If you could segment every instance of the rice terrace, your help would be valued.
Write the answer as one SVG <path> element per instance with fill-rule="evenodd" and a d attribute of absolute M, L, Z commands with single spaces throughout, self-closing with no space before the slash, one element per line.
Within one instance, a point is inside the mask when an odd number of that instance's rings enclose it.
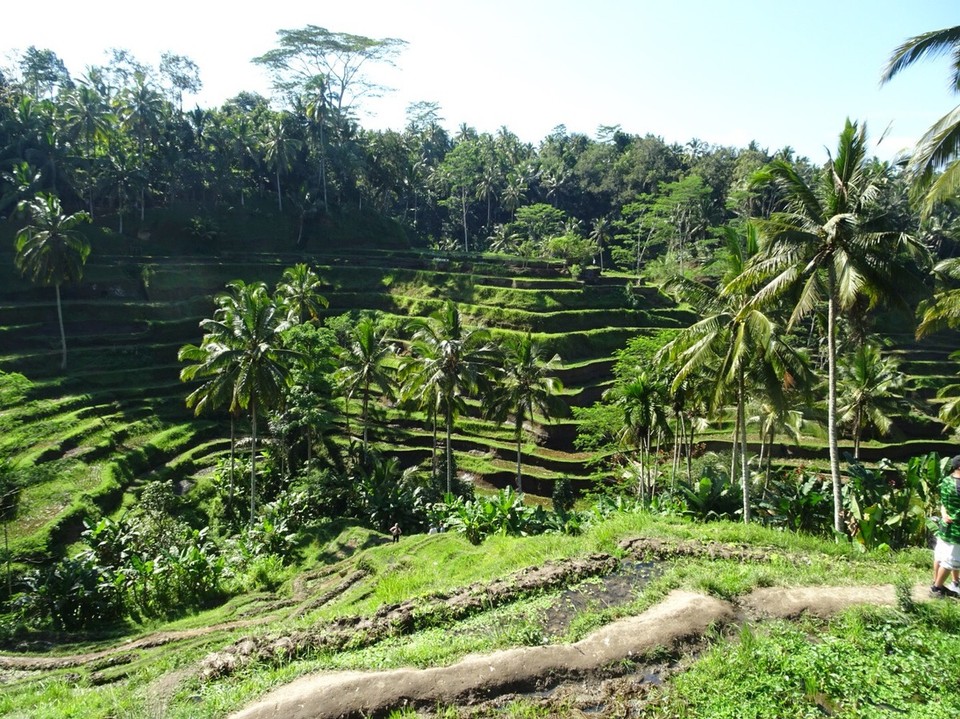
<path fill-rule="evenodd" d="M 595 139 L 560 127 L 534 146 L 510 132 L 446 131 L 434 103 L 412 106 L 404 130 L 365 130 L 357 112 L 365 94 L 363 67 L 395 62 L 406 44 L 309 27 L 279 31 L 275 48 L 253 59 L 275 82 L 276 98 L 244 92 L 217 108 L 185 110 L 181 97 L 201 82 L 191 59 L 170 53 L 156 69 L 116 50 L 111 62 L 72 77 L 54 51 L 29 47 L 0 77 L 0 716 L 40 718 L 545 717 L 942 717 L 960 712 L 960 592 L 932 584 L 933 541 L 947 536 L 959 416 L 960 218 L 956 116 L 944 117 L 901 163 L 871 157 L 866 124 L 851 118 L 838 128 L 823 165 L 784 149 L 674 143 L 608 126 Z M 956 78 L 960 27 L 907 39 L 886 58 L 885 82 L 945 49 Z"/>

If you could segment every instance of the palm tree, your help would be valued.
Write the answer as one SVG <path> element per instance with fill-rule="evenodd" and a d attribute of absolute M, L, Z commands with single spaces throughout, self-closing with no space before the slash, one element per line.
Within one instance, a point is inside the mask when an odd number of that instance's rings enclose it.
<path fill-rule="evenodd" d="M 593 224 L 589 237 L 597 246 L 597 253 L 601 274 L 604 267 L 603 260 L 604 246 L 612 228 L 612 223 L 609 217 L 605 216 L 596 219 Z"/>
<path fill-rule="evenodd" d="M 84 153 L 83 163 L 86 170 L 84 179 L 87 185 L 88 212 L 93 215 L 94 190 L 96 185 L 93 164 L 110 134 L 112 117 L 109 113 L 106 102 L 94 86 L 81 81 L 76 87 L 64 94 L 62 108 L 64 129 L 72 143 L 81 146 Z"/>
<path fill-rule="evenodd" d="M 726 272 L 723 285 L 718 288 L 703 282 L 678 277 L 668 283 L 683 299 L 701 309 L 702 319 L 678 333 L 659 353 L 659 359 L 669 359 L 676 372 L 671 387 L 675 391 L 692 377 L 705 373 L 715 378 L 712 394 L 708 401 L 709 408 L 715 412 L 726 404 L 728 397 L 733 393 L 736 409 L 736 429 L 739 436 L 734 439 L 734 452 L 739 448 L 744 523 L 750 521 L 750 499 L 746 436 L 746 409 L 749 388 L 748 379 L 760 380 L 769 394 L 777 394 L 789 367 L 796 367 L 800 362 L 782 339 L 777 324 L 755 304 L 749 286 L 740 285 L 740 278 L 750 259 L 757 254 L 758 240 L 755 225 L 748 223 L 741 233 L 729 226 L 724 228 L 726 243 Z"/>
<path fill-rule="evenodd" d="M 884 215 L 874 216 L 872 204 L 879 192 L 868 173 L 866 128 L 847 120 L 839 139 L 836 157 L 832 155 L 814 183 L 808 183 L 792 163 L 777 158 L 754 178 L 757 184 L 773 183 L 782 192 L 787 204 L 787 209 L 759 222 L 763 240 L 760 255 L 744 275 L 746 281 L 765 281 L 755 298 L 758 306 L 771 302 L 790 290 L 797 290 L 795 304 L 788 325 L 826 305 L 827 400 L 828 438 L 834 505 L 834 529 L 839 533 L 843 531 L 837 419 L 837 326 L 840 313 L 853 307 L 858 300 L 866 299 L 870 308 L 886 295 L 896 278 L 900 252 L 905 251 L 921 257 L 924 249 L 912 238 L 889 230 Z"/>
<path fill-rule="evenodd" d="M 937 202 L 955 197 L 960 186 L 960 104 L 934 123 L 919 140 L 908 163 L 908 170 L 914 179 L 916 192 L 923 197 L 922 203 L 923 215 L 928 216 Z M 949 54 L 951 58 L 949 86 L 956 92 L 960 87 L 960 25 L 924 33 L 909 39 L 894 51 L 881 75 L 881 84 L 885 84 L 901 71 L 923 58 Z"/>
<path fill-rule="evenodd" d="M 290 321 L 296 324 L 317 320 L 321 311 L 329 306 L 329 301 L 319 292 L 323 284 L 319 276 L 305 263 L 299 263 L 284 270 L 281 281 L 276 288 L 276 297 L 288 309 Z"/>
<path fill-rule="evenodd" d="M 282 404 L 292 362 L 300 357 L 298 352 L 282 347 L 281 334 L 291 324 L 281 316 L 277 306 L 269 296 L 265 284 L 261 282 L 246 284 L 238 280 L 227 284 L 228 291 L 217 298 L 218 307 L 213 318 L 201 321 L 207 356 L 191 377 L 199 379 L 223 376 L 218 385 L 210 387 L 210 399 L 221 398 L 230 386 L 230 411 L 248 410 L 251 417 L 251 470 L 250 523 L 254 519 L 256 508 L 256 466 L 258 414 Z M 188 350 L 187 359 L 191 359 L 198 354 Z"/>
<path fill-rule="evenodd" d="M 294 158 L 294 154 L 301 148 L 301 142 L 290 134 L 286 120 L 283 116 L 278 116 L 268 123 L 263 143 L 264 158 L 273 166 L 275 173 L 276 190 L 279 212 L 283 211 L 282 201 L 281 174 L 290 168 Z"/>
<path fill-rule="evenodd" d="M 234 394 L 237 384 L 236 372 L 239 367 L 235 364 L 226 364 L 221 361 L 221 355 L 228 347 L 221 341 L 228 338 L 220 338 L 207 334 L 199 346 L 190 344 L 182 346 L 178 352 L 178 361 L 191 363 L 180 371 L 180 380 L 185 383 L 203 379 L 202 384 L 192 391 L 186 398 L 186 407 L 194 409 L 195 416 L 224 407 L 235 407 Z M 235 420 L 238 412 L 230 410 L 230 438 L 229 483 L 227 509 L 231 516 L 233 511 L 235 450 Z"/>
<path fill-rule="evenodd" d="M 31 200 L 20 203 L 19 208 L 30 215 L 30 222 L 17 232 L 15 244 L 16 253 L 15 263 L 21 274 L 28 275 L 33 282 L 46 286 L 54 285 L 55 289 L 62 353 L 61 370 L 66 369 L 67 357 L 60 288 L 64 282 L 78 282 L 82 276 L 82 270 L 90 251 L 90 245 L 79 232 L 78 227 L 91 219 L 88 213 L 82 211 L 67 215 L 63 213 L 59 199 L 55 195 L 43 193 Z"/>
<path fill-rule="evenodd" d="M 438 426 L 440 409 L 442 404 L 441 382 L 443 378 L 441 374 L 433 371 L 437 363 L 435 351 L 439 349 L 430 343 L 422 342 L 417 344 L 416 349 L 401 357 L 397 375 L 401 401 L 409 406 L 421 409 L 425 412 L 432 429 L 432 476 L 436 479 L 438 466 Z"/>
<path fill-rule="evenodd" d="M 342 367 L 338 375 L 339 384 L 343 389 L 348 402 L 358 392 L 361 397 L 361 422 L 363 426 L 362 448 L 365 456 L 368 449 L 369 405 L 373 388 L 377 389 L 384 395 L 389 396 L 393 389 L 393 379 L 387 368 L 388 359 L 393 355 L 393 346 L 385 340 L 384 334 L 372 316 L 366 315 L 358 321 L 350 335 L 347 346 L 341 355 Z"/>
<path fill-rule="evenodd" d="M 144 73 L 137 70 L 134 74 L 134 84 L 125 90 L 120 100 L 120 116 L 123 126 L 134 134 L 137 144 L 138 171 L 145 175 L 147 170 L 146 163 L 147 147 L 152 144 L 150 140 L 158 133 L 166 107 L 162 95 L 155 90 Z M 139 187 L 140 220 L 144 220 L 146 183 L 144 180 Z"/>
<path fill-rule="evenodd" d="M 960 280 L 960 258 L 951 257 L 938 262 L 933 269 L 933 273 L 936 279 L 942 282 L 927 301 L 919 303 L 918 312 L 921 317 L 916 330 L 916 335 L 918 339 L 946 328 L 957 328 L 960 324 L 960 288 L 956 287 L 956 283 Z"/>
<path fill-rule="evenodd" d="M 531 335 L 527 334 L 506 345 L 503 360 L 502 370 L 498 375 L 490 412 L 497 420 L 502 421 L 512 413 L 514 421 L 514 437 L 517 449 L 516 471 L 517 491 L 522 493 L 522 438 L 524 421 L 532 420 L 535 412 L 549 419 L 559 408 L 555 395 L 563 388 L 560 380 L 551 374 L 559 368 L 560 358 L 556 354 L 546 361 L 540 346 L 532 340 Z"/>
<path fill-rule="evenodd" d="M 638 368 L 636 374 L 625 382 L 607 390 L 604 396 L 622 410 L 623 424 L 619 437 L 621 445 L 633 447 L 640 452 L 640 475 L 636 493 L 645 502 L 648 495 L 652 498 L 654 487 L 654 473 L 651 467 L 651 452 L 654 438 L 659 431 L 668 427 L 668 422 L 665 411 L 666 387 L 659 381 Z"/>
<path fill-rule="evenodd" d="M 452 492 L 452 433 L 455 417 L 466 409 L 465 399 L 483 384 L 493 356 L 493 347 L 489 342 L 489 332 L 483 328 L 470 329 L 464 326 L 458 308 L 452 301 L 448 301 L 443 308 L 432 313 L 426 321 L 416 320 L 410 323 L 414 331 L 410 344 L 410 353 L 416 363 L 417 371 L 406 374 L 410 382 L 406 395 L 421 391 L 435 391 L 438 402 L 438 411 L 443 413 L 446 433 L 446 473 L 447 493 Z"/>
<path fill-rule="evenodd" d="M 870 424 L 885 436 L 894 425 L 890 413 L 896 410 L 905 385 L 905 377 L 899 369 L 899 364 L 894 357 L 883 357 L 879 347 L 873 343 L 859 344 L 850 360 L 838 364 L 838 391 L 841 398 L 838 407 L 841 424 L 850 424 L 854 445 L 854 458 L 858 459 L 862 433 Z"/>

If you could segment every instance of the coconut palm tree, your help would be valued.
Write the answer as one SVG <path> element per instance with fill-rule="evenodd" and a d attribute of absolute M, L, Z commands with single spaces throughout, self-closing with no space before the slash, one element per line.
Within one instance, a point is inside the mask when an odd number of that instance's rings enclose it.
<path fill-rule="evenodd" d="M 234 394 L 237 383 L 236 373 L 237 365 L 225 365 L 220 362 L 220 355 L 228 348 L 223 342 L 224 338 L 206 335 L 200 345 L 186 344 L 178 352 L 178 361 L 192 363 L 183 368 L 180 373 L 180 381 L 185 382 L 204 381 L 186 397 L 186 406 L 193 409 L 196 416 L 225 407 L 235 407 Z M 230 410 L 230 436 L 229 481 L 227 510 L 232 516 L 234 491 L 235 442 L 235 422 L 238 412 Z"/>
<path fill-rule="evenodd" d="M 726 243 L 724 282 L 719 288 L 705 282 L 678 277 L 667 284 L 684 300 L 700 308 L 702 319 L 678 333 L 658 354 L 660 360 L 668 359 L 675 370 L 672 386 L 674 392 L 692 377 L 705 373 L 715 379 L 708 406 L 714 412 L 723 407 L 733 395 L 736 411 L 735 453 L 739 447 L 744 522 L 750 521 L 750 499 L 746 436 L 746 409 L 751 382 L 760 382 L 768 394 L 777 395 L 784 384 L 784 377 L 801 371 L 799 358 L 782 339 L 781 330 L 774 320 L 754 303 L 750 286 L 741 284 L 740 278 L 748 263 L 758 250 L 758 238 L 755 225 L 748 223 L 741 231 L 729 226 L 724 228 Z"/>
<path fill-rule="evenodd" d="M 922 198 L 922 213 L 928 217 L 935 204 L 945 199 L 954 198 L 960 188 L 960 104 L 934 123 L 919 140 L 908 163 L 908 170 L 914 179 L 915 192 Z M 951 56 L 949 85 L 955 92 L 960 90 L 960 25 L 924 33 L 907 40 L 894 51 L 881 75 L 881 84 L 885 84 L 902 71 L 922 59 L 947 54 Z"/>
<path fill-rule="evenodd" d="M 283 346 L 281 335 L 290 325 L 268 294 L 263 282 L 248 284 L 238 280 L 227 284 L 227 292 L 217 298 L 218 308 L 212 318 L 201 321 L 200 326 L 204 331 L 205 357 L 201 357 L 203 370 L 197 369 L 190 377 L 200 379 L 221 376 L 209 390 L 210 399 L 224 398 L 230 386 L 230 411 L 248 410 L 251 418 L 251 456 L 250 523 L 254 520 L 256 508 L 256 468 L 258 417 L 263 412 L 277 407 L 282 403 L 289 378 L 291 364 L 299 358 L 299 353 Z M 192 350 L 187 352 L 186 358 L 190 359 L 199 355 Z"/>
<path fill-rule="evenodd" d="M 514 435 L 517 451 L 516 467 L 517 491 L 522 493 L 522 447 L 523 425 L 528 420 L 532 421 L 535 412 L 548 419 L 561 409 L 556 396 L 562 388 L 560 380 L 551 374 L 559 368 L 560 358 L 556 354 L 545 360 L 543 350 L 528 333 L 505 345 L 502 368 L 496 377 L 496 383 L 489 413 L 500 422 L 513 415 Z"/>
<path fill-rule="evenodd" d="M 341 356 L 342 367 L 337 377 L 338 383 L 342 388 L 349 404 L 349 399 L 359 393 L 361 401 L 361 423 L 363 427 L 362 446 L 365 456 L 368 450 L 369 406 L 374 388 L 387 397 L 392 394 L 394 382 L 387 363 L 394 353 L 393 345 L 386 341 L 382 330 L 372 316 L 364 315 L 357 323 L 350 334 L 347 345 Z"/>
<path fill-rule="evenodd" d="M 446 437 L 446 480 L 448 493 L 452 492 L 452 432 L 456 416 L 466 410 L 465 399 L 483 385 L 494 356 L 494 348 L 489 339 L 489 332 L 483 328 L 469 328 L 464 326 L 458 308 L 451 300 L 425 320 L 416 320 L 411 323 L 413 333 L 409 349 L 419 369 L 406 375 L 411 383 L 406 394 L 418 391 L 435 391 L 438 402 L 438 411 L 444 418 Z"/>
<path fill-rule="evenodd" d="M 67 356 L 60 287 L 65 282 L 76 282 L 80 280 L 83 267 L 90 252 L 90 245 L 77 228 L 91 219 L 87 212 L 78 212 L 68 215 L 64 214 L 59 199 L 52 194 L 42 193 L 31 200 L 20 203 L 19 208 L 29 214 L 30 222 L 18 231 L 15 242 L 15 263 L 18 270 L 36 283 L 46 286 L 54 285 L 62 351 L 61 370 L 66 369 Z"/>
<path fill-rule="evenodd" d="M 300 324 L 310 321 L 316 321 L 321 311 L 329 306 L 329 302 L 320 292 L 323 283 L 318 275 L 305 263 L 299 263 L 284 270 L 281 280 L 276 289 L 276 295 L 278 299 L 287 309 L 289 313 L 288 319 L 295 324 Z"/>
<path fill-rule="evenodd" d="M 960 327 L 960 288 L 956 287 L 960 280 L 960 258 L 952 257 L 938 262 L 932 270 L 939 286 L 930 298 L 920 303 L 918 310 L 921 319 L 915 332 L 918 339 L 944 329 Z"/>
<path fill-rule="evenodd" d="M 872 343 L 866 343 L 858 346 L 848 361 L 838 363 L 839 422 L 850 426 L 854 445 L 854 458 L 859 460 L 859 450 L 863 431 L 871 426 L 884 435 L 888 433 L 894 424 L 890 414 L 897 410 L 903 396 L 905 377 L 900 370 L 898 361 L 893 357 L 884 357 L 879 347 Z"/>
<path fill-rule="evenodd" d="M 276 189 L 278 204 L 278 211 L 283 212 L 281 180 L 281 175 L 291 167 L 295 155 L 301 148 L 302 142 L 292 135 L 285 116 L 277 116 L 268 123 L 262 142 L 262 147 L 265 160 L 274 168 Z"/>
<path fill-rule="evenodd" d="M 843 531 L 840 469 L 839 464 L 837 401 L 837 328 L 840 314 L 865 298 L 868 310 L 889 293 L 900 268 L 901 253 L 909 253 L 916 259 L 925 260 L 924 249 L 912 238 L 889 229 L 884 215 L 872 212 L 878 189 L 868 172 L 866 128 L 847 120 L 839 138 L 836 155 L 830 155 L 828 162 L 813 182 L 808 182 L 791 162 L 777 158 L 754 178 L 757 184 L 773 183 L 786 199 L 786 209 L 758 222 L 762 238 L 760 254 L 744 274 L 745 282 L 765 282 L 755 295 L 756 306 L 762 306 L 784 296 L 787 291 L 796 291 L 789 327 L 798 320 L 826 306 L 827 402 L 827 427 L 834 505 L 834 529 L 839 533 Z"/>

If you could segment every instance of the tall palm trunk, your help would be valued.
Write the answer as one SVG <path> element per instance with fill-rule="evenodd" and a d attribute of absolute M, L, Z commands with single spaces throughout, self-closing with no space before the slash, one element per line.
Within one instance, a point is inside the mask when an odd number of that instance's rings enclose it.
<path fill-rule="evenodd" d="M 859 460 L 859 452 L 861 440 L 862 415 L 863 413 L 862 407 L 858 404 L 855 415 L 852 431 L 854 443 L 854 459 Z"/>
<path fill-rule="evenodd" d="M 251 415 L 252 421 L 251 425 L 252 429 L 251 458 L 250 493 L 250 526 L 252 527 L 254 522 L 256 502 L 256 476 L 255 472 L 256 462 L 257 424 L 257 416 L 255 399 L 251 399 Z"/>
<path fill-rule="evenodd" d="M 469 253 L 467 216 L 467 192 L 465 187 L 461 192 L 462 214 L 462 220 L 464 235 L 464 251 Z"/>
<path fill-rule="evenodd" d="M 749 473 L 747 459 L 747 440 L 745 410 L 745 382 L 743 365 L 738 370 L 738 392 L 737 422 L 740 434 L 741 485 L 743 498 L 743 517 L 744 523 L 750 523 Z"/>
<path fill-rule="evenodd" d="M 733 482 L 736 475 L 738 452 L 740 420 L 740 415 L 737 411 L 735 418 L 735 424 L 732 437 L 730 473 L 729 475 L 731 484 Z"/>
<path fill-rule="evenodd" d="M 515 422 L 515 434 L 517 450 L 516 468 L 517 486 L 518 493 L 522 493 L 521 454 L 522 448 L 522 416 L 518 411 Z"/>
<path fill-rule="evenodd" d="M 228 513 L 231 518 L 233 517 L 234 487 L 235 465 L 235 419 L 231 411 L 230 424 L 230 447 L 229 470 L 228 508 Z"/>
<path fill-rule="evenodd" d="M 452 494 L 452 449 L 451 444 L 452 432 L 453 416 L 451 403 L 448 401 L 446 411 L 446 475 L 447 493 Z"/>
<path fill-rule="evenodd" d="M 65 371 L 67 364 L 67 357 L 65 333 L 62 310 L 60 287 L 60 283 L 55 284 L 56 300 L 59 327 L 61 342 L 62 356 L 60 369 Z"/>
<path fill-rule="evenodd" d="M 836 274 L 832 263 L 828 269 L 828 311 L 827 334 L 828 369 L 828 430 L 829 452 L 834 505 L 834 529 L 838 534 L 843 531 L 842 518 L 841 478 L 840 474 L 837 432 L 837 412 L 836 345 Z"/>
<path fill-rule="evenodd" d="M 362 421 L 363 425 L 362 440 L 362 447 L 364 456 L 366 456 L 368 447 L 368 427 L 369 423 L 368 416 L 369 394 L 369 387 L 365 387 L 362 404 Z"/>

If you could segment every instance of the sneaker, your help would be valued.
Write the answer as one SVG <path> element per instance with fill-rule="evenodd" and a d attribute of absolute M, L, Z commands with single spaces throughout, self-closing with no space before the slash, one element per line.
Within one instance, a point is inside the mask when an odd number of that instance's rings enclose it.
<path fill-rule="evenodd" d="M 956 581 L 952 581 L 945 587 L 950 591 L 956 594 L 960 595 L 960 585 L 958 585 Z"/>
<path fill-rule="evenodd" d="M 932 585 L 930 589 L 931 595 L 942 598 L 951 598 L 960 599 L 960 594 L 945 586 Z"/>

